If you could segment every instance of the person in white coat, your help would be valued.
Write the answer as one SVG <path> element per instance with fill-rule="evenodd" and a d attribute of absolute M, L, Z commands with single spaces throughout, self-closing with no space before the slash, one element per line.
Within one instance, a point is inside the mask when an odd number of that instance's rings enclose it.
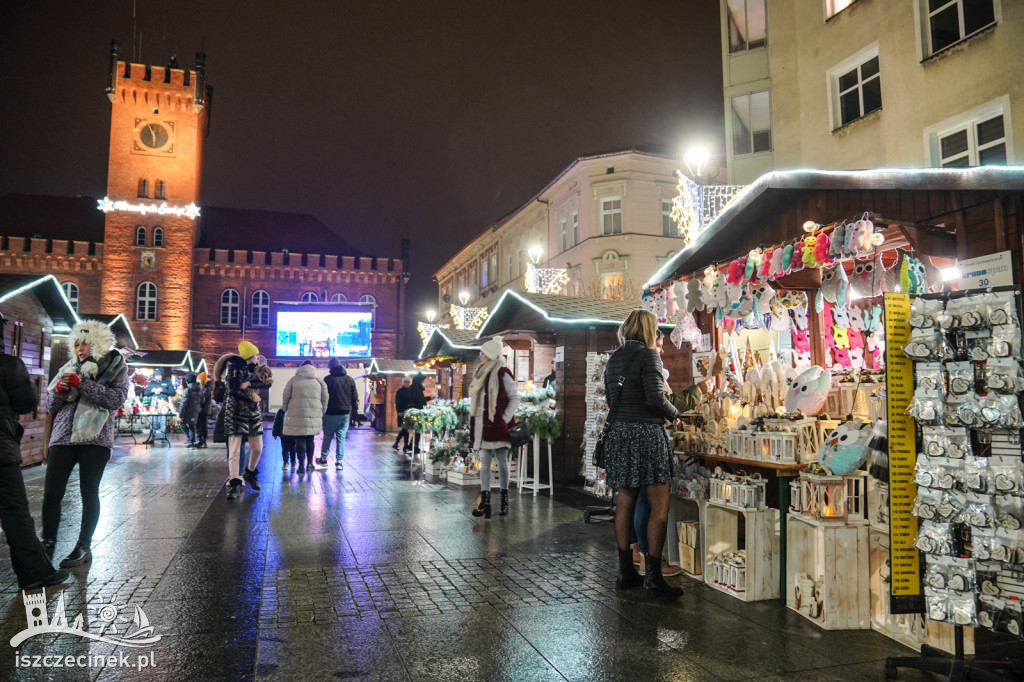
<path fill-rule="evenodd" d="M 316 375 L 313 363 L 307 359 L 287 383 L 284 389 L 282 407 L 285 412 L 282 434 L 295 437 L 295 451 L 299 461 L 297 473 L 302 474 L 307 470 L 312 471 L 314 467 L 314 436 L 323 430 L 323 417 L 327 409 L 329 397 L 328 389 L 324 381 Z"/>

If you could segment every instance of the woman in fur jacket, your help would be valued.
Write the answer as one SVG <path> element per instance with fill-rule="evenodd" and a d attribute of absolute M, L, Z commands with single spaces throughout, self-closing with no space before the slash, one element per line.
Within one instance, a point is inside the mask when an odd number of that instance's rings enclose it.
<path fill-rule="evenodd" d="M 257 389 L 269 388 L 273 380 L 269 366 L 259 364 L 258 348 L 247 340 L 238 345 L 239 353 L 222 356 L 215 365 L 214 377 L 225 383 L 225 398 L 222 411 L 223 421 L 223 432 L 228 444 L 229 477 L 227 499 L 234 499 L 239 496 L 243 481 L 255 490 L 260 490 L 256 467 L 261 455 L 263 443 L 263 414 Z M 241 447 L 243 438 L 249 442 L 250 454 L 244 472 L 240 471 Z"/>
<path fill-rule="evenodd" d="M 73 551 L 60 564 L 64 569 L 91 562 L 91 542 L 100 514 L 99 486 L 105 467 L 111 456 L 114 436 L 114 419 L 117 411 L 125 402 L 129 389 L 126 361 L 115 347 L 114 335 L 105 323 L 94 320 L 83 320 L 74 326 L 68 339 L 72 346 L 72 357 L 59 371 L 49 386 L 49 410 L 53 417 L 45 481 L 42 517 L 42 544 L 52 558 L 57 540 L 61 514 L 61 504 L 71 472 L 78 464 L 82 502 L 82 518 L 78 540 Z"/>

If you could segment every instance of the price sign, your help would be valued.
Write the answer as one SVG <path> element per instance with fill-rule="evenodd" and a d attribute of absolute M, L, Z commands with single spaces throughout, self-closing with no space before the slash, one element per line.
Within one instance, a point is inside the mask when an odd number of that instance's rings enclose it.
<path fill-rule="evenodd" d="M 911 512 L 916 493 L 916 486 L 913 482 L 916 462 L 916 435 L 914 419 L 904 414 L 914 394 L 913 373 L 913 362 L 901 352 L 910 338 L 910 300 L 908 295 L 886 293 L 884 299 L 886 348 L 887 404 L 890 492 L 890 535 L 891 593 L 893 597 L 893 612 L 905 612 L 896 608 L 898 596 L 911 597 L 920 595 L 920 576 L 919 553 L 914 544 L 918 529 L 918 520 Z"/>

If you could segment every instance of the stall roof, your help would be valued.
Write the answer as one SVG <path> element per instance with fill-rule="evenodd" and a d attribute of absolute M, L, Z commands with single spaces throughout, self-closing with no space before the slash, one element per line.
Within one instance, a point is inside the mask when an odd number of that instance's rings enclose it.
<path fill-rule="evenodd" d="M 126 317 L 122 314 L 112 315 L 104 314 L 82 313 L 82 319 L 94 319 L 105 323 L 114 332 L 115 337 L 124 336 L 130 339 L 132 349 L 137 348 L 137 342 Z"/>
<path fill-rule="evenodd" d="M 884 169 L 853 171 L 801 170 L 769 172 L 741 191 L 709 225 L 691 243 L 663 265 L 646 283 L 647 288 L 701 269 L 712 263 L 734 258 L 740 248 L 736 245 L 748 241 L 751 231 L 801 194 L 814 191 L 829 190 L 871 191 L 876 190 L 939 191 L 1024 190 L 1024 166 L 988 166 L 984 167 L 947 169 L 938 168 Z"/>
<path fill-rule="evenodd" d="M 373 358 L 367 371 L 366 374 L 370 375 L 379 374 L 390 375 L 388 374 L 413 375 L 422 372 L 422 369 L 416 366 L 414 360 L 398 360 L 378 358 Z"/>
<path fill-rule="evenodd" d="M 472 330 L 450 329 L 443 329 L 439 327 L 435 327 L 421 349 L 418 357 L 422 359 L 442 355 L 456 355 L 467 350 L 478 350 L 479 345 L 476 332 Z"/>
<path fill-rule="evenodd" d="M 621 324 L 631 312 L 638 307 L 636 301 L 629 301 L 571 297 L 558 295 L 524 293 L 509 289 L 502 296 L 477 334 L 477 338 L 488 337 L 507 330 L 507 325 L 515 312 L 524 307 L 530 308 L 554 323 L 601 324 Z"/>
<path fill-rule="evenodd" d="M 30 290 L 38 297 L 54 324 L 54 333 L 65 334 L 79 321 L 79 317 L 72 306 L 55 276 L 49 275 L 41 277 L 33 275 L 3 274 L 0 278 L 0 303 Z"/>
<path fill-rule="evenodd" d="M 129 359 L 127 364 L 132 367 L 169 367 L 176 370 L 186 372 L 198 372 L 205 371 L 205 359 L 189 350 L 139 350 L 138 354 Z"/>

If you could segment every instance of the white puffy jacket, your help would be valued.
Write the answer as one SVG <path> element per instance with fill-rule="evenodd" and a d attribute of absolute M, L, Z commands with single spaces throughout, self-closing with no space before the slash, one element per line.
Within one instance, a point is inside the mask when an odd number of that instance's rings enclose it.
<path fill-rule="evenodd" d="M 327 408 L 329 396 L 328 389 L 323 380 L 316 375 L 314 365 L 304 365 L 299 368 L 296 373 L 287 383 L 284 389 L 282 406 L 285 411 L 285 415 L 282 434 L 292 436 L 306 436 L 321 433 L 323 426 L 323 416 Z"/>

